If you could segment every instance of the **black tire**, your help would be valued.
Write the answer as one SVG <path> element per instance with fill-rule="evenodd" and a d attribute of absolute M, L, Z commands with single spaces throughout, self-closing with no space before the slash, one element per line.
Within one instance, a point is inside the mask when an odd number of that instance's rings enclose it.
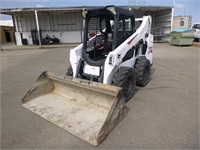
<path fill-rule="evenodd" d="M 122 68 L 119 68 L 115 74 L 114 74 L 112 82 L 112 85 L 117 86 L 122 88 L 123 94 L 125 101 L 126 102 L 132 98 L 135 92 L 135 84 L 136 84 L 134 72 L 132 68 L 124 67 L 120 67 Z"/>
<path fill-rule="evenodd" d="M 194 38 L 194 42 L 200 42 L 200 38 Z"/>
<path fill-rule="evenodd" d="M 73 76 L 73 71 L 71 65 L 69 66 L 71 67 L 68 67 L 66 75 L 71 76 Z"/>
<path fill-rule="evenodd" d="M 143 56 L 139 57 L 136 61 L 134 69 L 136 80 L 136 85 L 140 87 L 143 87 L 147 85 L 150 79 L 151 69 L 150 61 L 148 60 Z"/>

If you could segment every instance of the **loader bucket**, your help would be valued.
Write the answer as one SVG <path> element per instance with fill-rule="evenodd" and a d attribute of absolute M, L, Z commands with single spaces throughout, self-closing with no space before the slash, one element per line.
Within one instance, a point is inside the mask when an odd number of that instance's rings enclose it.
<path fill-rule="evenodd" d="M 59 77 L 54 75 L 53 73 L 43 72 L 35 83 L 34 87 L 29 90 L 22 100 L 22 105 L 29 110 L 40 116 L 45 119 L 69 132 L 74 135 L 89 143 L 96 146 L 100 144 L 104 140 L 108 134 L 119 122 L 127 113 L 127 110 L 121 92 L 121 88 L 96 82 L 92 82 L 85 80 L 68 77 Z"/>

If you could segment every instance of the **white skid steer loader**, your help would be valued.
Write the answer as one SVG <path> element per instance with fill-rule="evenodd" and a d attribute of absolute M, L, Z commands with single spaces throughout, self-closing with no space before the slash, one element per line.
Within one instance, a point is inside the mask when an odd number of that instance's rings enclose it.
<path fill-rule="evenodd" d="M 43 72 L 35 83 L 34 87 L 29 90 L 22 100 L 23 106 L 40 116 L 76 136 L 95 146 L 99 145 L 105 138 L 108 134 L 119 122 L 127 113 L 125 104 L 134 94 L 135 85 L 143 87 L 149 82 L 150 76 L 150 70 L 152 63 L 152 57 L 153 37 L 150 32 L 151 30 L 151 23 L 152 21 L 150 16 L 144 16 L 143 18 L 135 19 L 133 12 L 125 9 L 113 6 L 107 6 L 107 7 L 89 10 L 85 9 L 82 12 L 84 26 L 83 43 L 76 47 L 70 51 L 70 66 L 67 72 L 67 76 L 60 77 L 56 76 L 52 73 L 47 72 Z"/>

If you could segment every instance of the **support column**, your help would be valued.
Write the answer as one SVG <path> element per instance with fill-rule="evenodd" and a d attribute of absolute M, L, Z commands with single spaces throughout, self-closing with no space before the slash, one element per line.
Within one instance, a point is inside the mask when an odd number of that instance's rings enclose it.
<path fill-rule="evenodd" d="M 15 17 L 12 13 L 12 19 L 14 27 L 14 36 L 13 34 L 14 38 L 15 45 L 17 45 L 16 40 L 15 34 L 17 30 L 18 31 L 18 28 L 16 31 L 16 27 L 17 29 L 18 27 L 16 24 L 17 20 L 16 22 L 16 15 Z"/>
<path fill-rule="evenodd" d="M 171 11 L 171 32 L 173 30 L 174 18 L 174 11 L 176 3 L 176 2 L 177 1 L 173 0 L 173 7 Z"/>
<path fill-rule="evenodd" d="M 37 10 L 35 10 L 35 13 L 36 25 L 38 33 L 39 47 L 40 48 L 42 48 L 41 43 L 40 31 L 38 17 Z"/>

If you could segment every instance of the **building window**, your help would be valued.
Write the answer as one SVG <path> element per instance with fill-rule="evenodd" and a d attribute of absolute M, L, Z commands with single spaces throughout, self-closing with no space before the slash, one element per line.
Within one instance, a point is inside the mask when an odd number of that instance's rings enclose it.
<path fill-rule="evenodd" d="M 180 26 L 184 26 L 184 21 L 180 21 Z"/>

